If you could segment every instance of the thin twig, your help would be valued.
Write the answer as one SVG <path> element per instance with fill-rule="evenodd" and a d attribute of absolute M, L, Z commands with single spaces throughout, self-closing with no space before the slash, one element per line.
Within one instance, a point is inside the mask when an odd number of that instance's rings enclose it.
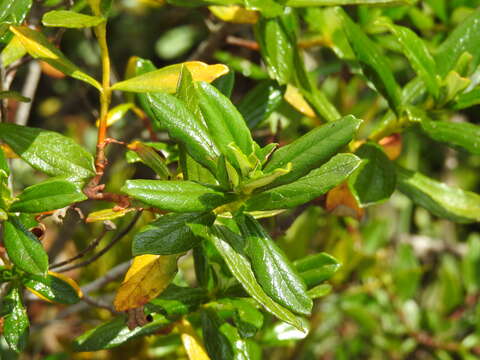
<path fill-rule="evenodd" d="M 89 265 L 98 259 L 111 249 L 112 247 L 126 235 L 128 234 L 135 225 L 139 218 L 140 218 L 141 212 L 137 212 L 132 220 L 127 227 L 120 232 L 101 250 L 91 258 L 83 262 L 57 270 L 57 272 L 64 272 Z"/>
<path fill-rule="evenodd" d="M 81 288 L 84 294 L 88 294 L 92 292 L 96 291 L 102 288 L 109 283 L 114 281 L 123 276 L 130 266 L 131 262 L 132 261 L 128 260 L 120 264 L 109 270 L 106 274 L 90 283 L 85 285 Z"/>
<path fill-rule="evenodd" d="M 83 295 L 82 300 L 88 304 L 92 306 L 108 310 L 112 315 L 117 315 L 121 313 L 117 311 L 116 311 L 113 306 L 105 302 L 98 299 L 95 299 L 87 295 Z"/>
<path fill-rule="evenodd" d="M 64 266 L 76 260 L 81 258 L 94 249 L 98 246 L 100 242 L 104 237 L 107 232 L 108 231 L 106 227 L 104 227 L 100 235 L 93 240 L 87 247 L 71 258 L 64 261 L 58 262 L 50 265 L 50 269 L 53 269 Z"/>
<path fill-rule="evenodd" d="M 211 32 L 208 38 L 201 43 L 197 48 L 193 54 L 189 58 L 189 60 L 209 60 L 220 45 L 223 41 L 224 38 L 228 35 L 232 28 L 232 25 L 228 23 L 222 23 L 219 25 L 215 25 L 209 26 Z"/>

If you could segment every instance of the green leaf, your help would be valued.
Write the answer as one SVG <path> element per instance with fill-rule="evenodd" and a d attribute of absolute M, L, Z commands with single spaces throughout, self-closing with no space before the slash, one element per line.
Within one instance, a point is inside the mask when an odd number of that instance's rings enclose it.
<path fill-rule="evenodd" d="M 462 148 L 476 155 L 480 155 L 480 126 L 466 122 L 458 122 L 434 121 L 424 118 L 420 123 L 422 130 L 432 139 Z"/>
<path fill-rule="evenodd" d="M 349 187 L 360 206 L 364 207 L 375 204 L 390 198 L 395 189 L 396 183 L 395 166 L 389 159 L 380 146 L 374 143 L 366 143 L 359 148 L 355 154 L 364 160 L 364 165 L 355 172 L 349 180 Z"/>
<path fill-rule="evenodd" d="M 22 102 L 30 102 L 31 100 L 30 98 L 22 96 L 21 93 L 20 93 L 16 91 L 0 91 L 0 99 L 13 99 Z"/>
<path fill-rule="evenodd" d="M 276 80 L 282 85 L 289 83 L 292 77 L 294 66 L 294 53 L 296 50 L 296 40 L 291 31 L 285 17 L 276 17 L 269 19 L 261 18 L 256 26 L 256 38 L 260 45 L 260 49 L 263 58 L 266 63 L 270 76 Z"/>
<path fill-rule="evenodd" d="M 392 33 L 393 33 L 400 44 L 403 52 L 410 62 L 413 68 L 422 79 L 431 95 L 438 99 L 440 89 L 439 78 L 437 74 L 437 67 L 434 59 L 428 50 L 423 40 L 414 33 L 413 31 L 406 27 L 398 26 L 389 24 L 387 26 Z"/>
<path fill-rule="evenodd" d="M 135 235 L 132 244 L 132 255 L 135 256 L 146 254 L 166 255 L 182 253 L 192 248 L 198 244 L 200 239 L 194 235 L 190 228 L 187 224 L 196 223 L 203 224 L 209 226 L 213 224 L 215 217 L 212 213 L 203 213 L 168 214 L 161 217 L 148 225 Z"/>
<path fill-rule="evenodd" d="M 42 245 L 38 240 L 31 232 L 27 230 L 17 217 L 11 215 L 8 220 L 3 223 L 3 238 L 4 244 L 10 259 L 14 265 L 27 272 L 36 275 L 45 275 L 48 269 L 48 256 Z"/>
<path fill-rule="evenodd" d="M 425 208 L 437 216 L 461 223 L 467 223 L 480 221 L 480 195 L 444 184 L 436 181 L 419 173 L 397 167 L 397 185 L 398 189 L 410 198 L 417 204 Z"/>
<path fill-rule="evenodd" d="M 123 192 L 147 204 L 163 210 L 179 212 L 188 212 L 207 211 L 234 200 L 233 195 L 226 194 L 209 187 L 190 181 L 172 181 L 150 180 L 128 180 L 122 189 Z"/>
<path fill-rule="evenodd" d="M 237 108 L 244 118 L 250 129 L 254 128 L 266 119 L 276 110 L 283 100 L 283 93 L 282 88 L 275 82 L 271 80 L 266 80 L 261 82 L 246 94 L 242 99 L 238 105 Z"/>
<path fill-rule="evenodd" d="M 478 233 L 472 233 L 468 238 L 468 249 L 465 255 L 462 260 L 462 276 L 467 292 L 470 294 L 476 293 L 480 288 L 480 237 Z"/>
<path fill-rule="evenodd" d="M 25 287 L 41 298 L 53 302 L 70 305 L 77 303 L 80 299 L 78 288 L 75 287 L 70 283 L 66 281 L 60 276 L 50 273 L 45 276 L 43 276 L 28 274 L 22 277 L 22 282 Z"/>
<path fill-rule="evenodd" d="M 20 25 L 24 21 L 30 10 L 32 5 L 32 0 L 20 0 L 10 1 L 6 0 L 0 2 L 0 41 L 7 43 L 11 38 L 11 33 L 8 32 L 9 25 Z M 2 65 L 6 66 L 5 64 Z"/>
<path fill-rule="evenodd" d="M 280 5 L 278 1 L 274 0 L 244 0 L 246 8 L 249 10 L 257 11 L 261 12 L 263 16 L 267 18 L 279 16 L 284 12 L 284 6 Z"/>
<path fill-rule="evenodd" d="M 63 10 L 53 10 L 55 11 L 50 11 L 44 14 L 42 18 L 42 25 L 52 27 L 77 28 L 94 27 L 107 20 L 100 16 L 93 16 L 87 15 L 73 11 Z"/>
<path fill-rule="evenodd" d="M 205 346 L 208 353 L 212 360 L 246 360 L 253 359 L 251 352 L 255 350 L 251 348 L 249 340 L 242 339 L 237 329 L 233 326 L 219 317 L 216 312 L 211 309 L 207 309 L 202 312 L 202 327 L 204 339 L 209 339 L 205 342 Z"/>
<path fill-rule="evenodd" d="M 282 185 L 266 191 L 254 196 L 248 200 L 246 204 L 248 210 L 272 210 L 277 209 L 292 208 L 312 200 L 322 195 L 332 188 L 346 180 L 361 164 L 361 160 L 353 154 L 338 154 L 319 168 L 311 171 L 310 173 L 294 182 L 286 185 Z"/>
<path fill-rule="evenodd" d="M 1 59 L 3 67 L 7 67 L 23 57 L 27 52 L 26 50 L 18 38 L 14 36 L 8 43 L 6 47 L 2 50 L 1 55 Z M 1 24 L 0 27 L 1 30 Z"/>
<path fill-rule="evenodd" d="M 278 303 L 295 312 L 308 316 L 311 312 L 313 304 L 306 292 L 306 286 L 283 251 L 275 244 L 268 234 L 254 218 L 248 215 L 236 218 L 236 220 L 245 242 L 244 250 L 249 259 L 257 280 L 267 294 Z"/>
<path fill-rule="evenodd" d="M 294 262 L 294 266 L 299 273 L 301 277 L 309 288 L 316 286 L 329 279 L 336 273 L 341 266 L 337 259 L 330 255 L 325 253 L 317 253 L 319 254 L 310 255 Z"/>
<path fill-rule="evenodd" d="M 472 68 L 476 68 L 480 61 L 480 38 L 477 36 L 480 31 L 480 9 L 478 9 L 464 20 L 450 33 L 448 37 L 437 49 L 435 54 L 435 58 L 438 68 L 439 73 L 443 78 L 452 70 L 453 70 L 459 58 L 466 52 L 470 53 L 473 57 L 471 64 Z"/>
<path fill-rule="evenodd" d="M 184 102 L 171 95 L 164 93 L 149 93 L 147 96 L 148 105 L 154 116 L 153 120 L 161 127 L 165 127 L 172 138 L 178 141 L 185 146 L 187 151 L 191 157 L 215 174 L 216 165 L 216 161 L 220 153 L 210 136 L 205 127 L 186 106 Z"/>
<path fill-rule="evenodd" d="M 344 31 L 347 37 L 366 78 L 372 82 L 375 87 L 387 100 L 392 110 L 398 111 L 401 101 L 401 93 L 400 88 L 396 81 L 387 58 L 381 51 L 379 47 L 365 34 L 360 26 L 353 22 L 349 16 L 339 7 L 335 13 L 342 18 Z"/>
<path fill-rule="evenodd" d="M 102 92 L 102 87 L 100 83 L 82 71 L 69 60 L 65 56 L 65 55 L 52 44 L 48 40 L 42 33 L 24 26 L 11 26 L 10 29 L 18 38 L 29 54 L 33 57 L 45 61 L 53 67 L 67 75 L 90 84 Z"/>
<path fill-rule="evenodd" d="M 253 299 L 239 298 L 224 298 L 217 301 L 220 306 L 219 310 L 227 309 L 234 311 L 233 320 L 242 338 L 251 338 L 262 328 L 264 321 L 264 316 L 257 308 L 254 301 L 250 301 Z"/>
<path fill-rule="evenodd" d="M 268 311 L 280 319 L 291 324 L 300 330 L 304 331 L 302 324 L 289 310 L 278 304 L 267 295 L 257 281 L 250 263 L 244 254 L 238 251 L 243 245 L 243 240 L 236 234 L 231 231 L 226 227 L 214 226 L 208 238 L 223 258 L 232 274 L 240 283 L 248 293 Z"/>
<path fill-rule="evenodd" d="M 323 284 L 316 286 L 308 290 L 308 294 L 311 299 L 315 299 L 326 296 L 326 295 L 330 294 L 332 290 L 332 286 L 329 284 Z"/>
<path fill-rule="evenodd" d="M 287 0 L 286 3 L 287 6 L 296 7 L 302 7 L 325 6 L 362 5 L 402 5 L 413 4 L 413 0 Z"/>
<path fill-rule="evenodd" d="M 207 292 L 201 288 L 182 287 L 172 284 L 169 285 L 169 286 L 162 294 L 145 305 L 145 310 L 148 312 L 158 313 L 170 317 L 172 316 L 185 315 L 196 310 L 201 305 L 208 302 L 209 298 Z"/>
<path fill-rule="evenodd" d="M 221 92 L 225 97 L 230 98 L 232 94 L 235 83 L 235 72 L 229 69 L 228 73 L 214 80 L 211 84 Z"/>
<path fill-rule="evenodd" d="M 292 182 L 307 174 L 324 163 L 352 140 L 358 128 L 362 121 L 350 115 L 337 121 L 326 124 L 311 131 L 296 140 L 292 143 L 282 147 L 274 152 L 271 158 L 265 167 L 263 172 L 270 172 L 278 168 L 285 168 L 290 161 L 293 167 L 289 173 L 279 178 L 269 186 L 271 187 Z"/>
<path fill-rule="evenodd" d="M 204 82 L 199 82 L 194 85 L 198 95 L 199 105 L 210 134 L 221 152 L 228 157 L 229 153 L 229 145 L 234 142 L 246 156 L 250 155 L 253 151 L 253 141 L 249 130 L 242 116 L 229 99 L 213 86 Z M 236 159 L 228 159 L 232 162 Z"/>
<path fill-rule="evenodd" d="M 32 167 L 49 175 L 54 176 L 60 176 L 64 177 L 68 180 L 77 181 L 89 178 L 95 175 L 95 170 L 93 156 L 82 147 L 69 138 L 54 132 L 28 127 L 5 123 L 0 123 L 0 139 L 10 146 L 16 154 L 17 154 Z"/>
<path fill-rule="evenodd" d="M 39 213 L 59 209 L 80 201 L 86 200 L 87 196 L 79 189 L 77 185 L 69 181 L 58 179 L 53 179 L 28 187 L 18 196 L 16 201 L 13 202 L 9 210 L 13 212 Z"/>
<path fill-rule="evenodd" d="M 133 151 L 137 154 L 139 159 L 146 165 L 150 167 L 156 173 L 160 179 L 165 180 L 169 179 L 172 176 L 166 164 L 164 159 L 158 154 L 155 148 L 144 143 L 139 141 L 135 141 L 127 146 L 128 148 Z"/>
<path fill-rule="evenodd" d="M 457 98 L 454 105 L 454 109 L 459 110 L 471 107 L 472 106 L 480 104 L 480 88 L 477 87 L 470 91 L 460 94 Z"/>
<path fill-rule="evenodd" d="M 417 293 L 421 278 L 421 268 L 414 251 L 411 245 L 407 244 L 400 244 L 396 252 L 392 265 L 392 270 L 393 283 L 397 293 L 401 300 L 406 300 L 412 297 Z"/>
<path fill-rule="evenodd" d="M 8 177 L 10 174 L 10 170 L 6 156 L 2 148 L 0 146 L 0 181 L 2 181 L 2 178 L 8 178 Z"/>
<path fill-rule="evenodd" d="M 104 349 L 110 349 L 116 347 L 136 338 L 148 335 L 154 334 L 167 326 L 171 321 L 167 319 L 162 315 L 156 314 L 152 314 L 154 320 L 142 327 L 138 327 L 132 330 L 129 330 L 126 324 L 126 317 L 124 316 L 118 317 L 101 325 L 86 332 L 74 340 L 73 345 L 74 351 L 80 352 L 89 351 L 96 351 Z"/>
<path fill-rule="evenodd" d="M 25 308 L 22 302 L 21 290 L 18 286 L 13 285 L 3 300 L 4 306 L 9 306 L 9 311 L 4 318 L 3 329 L 3 335 L 7 343 L 11 349 L 18 353 L 24 350 L 27 345 L 29 333 L 29 319 Z"/>

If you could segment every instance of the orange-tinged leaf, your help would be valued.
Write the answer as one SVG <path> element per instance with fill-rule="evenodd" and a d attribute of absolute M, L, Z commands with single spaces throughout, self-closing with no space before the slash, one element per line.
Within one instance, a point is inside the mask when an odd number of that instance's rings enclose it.
<path fill-rule="evenodd" d="M 142 306 L 160 294 L 170 283 L 173 279 L 177 271 L 177 261 L 179 254 L 173 255 L 143 255 L 135 257 L 132 264 L 125 277 L 117 293 L 114 304 L 116 311 L 124 311 Z"/>
<path fill-rule="evenodd" d="M 334 188 L 327 193 L 326 202 L 326 210 L 336 215 L 341 216 L 350 216 L 358 219 L 362 219 L 364 215 L 364 209 L 360 208 L 356 200 L 348 187 L 347 183 L 344 183 Z"/>
<path fill-rule="evenodd" d="M 259 18 L 258 12 L 246 9 L 240 6 L 236 5 L 229 5 L 227 6 L 209 6 L 209 10 L 217 17 L 222 20 L 226 22 L 236 23 L 241 24 L 256 24 Z"/>
<path fill-rule="evenodd" d="M 20 157 L 6 144 L 0 144 L 0 147 L 3 151 L 6 157 L 11 159 L 18 158 Z"/>
<path fill-rule="evenodd" d="M 217 78 L 228 73 L 229 69 L 226 65 L 220 64 L 209 65 L 199 61 L 193 61 L 172 65 L 137 76 L 121 82 L 116 83 L 112 86 L 112 90 L 119 90 L 131 92 L 161 92 L 175 93 L 182 66 L 185 65 L 191 73 L 193 81 L 199 81 L 212 82 Z"/>
<path fill-rule="evenodd" d="M 53 77 L 51 78 L 61 79 L 66 77 L 66 75 L 62 72 L 58 70 L 52 66 L 48 63 L 44 61 L 40 61 L 40 65 L 43 73 L 48 76 Z"/>
<path fill-rule="evenodd" d="M 72 77 L 90 84 L 100 90 L 102 89 L 100 83 L 90 76 L 83 72 L 75 65 L 71 61 L 66 58 L 64 54 L 51 43 L 48 40 L 41 32 L 31 29 L 25 26 L 10 26 L 10 30 L 14 33 L 26 50 L 32 57 L 45 61 L 56 69 Z"/>
<path fill-rule="evenodd" d="M 184 318 L 176 325 L 181 335 L 181 339 L 189 359 L 192 360 L 211 360 L 207 353 L 200 339 L 192 326 L 189 321 Z"/>
<path fill-rule="evenodd" d="M 289 84 L 284 95 L 285 100 L 296 109 L 307 117 L 314 118 L 317 116 L 310 106 L 306 101 L 303 96 L 297 88 Z"/>
<path fill-rule="evenodd" d="M 113 208 L 109 209 L 106 209 L 90 213 L 87 218 L 86 221 L 88 223 L 104 221 L 116 219 L 124 216 L 128 213 L 136 210 L 133 208 Z"/>
<path fill-rule="evenodd" d="M 402 152 L 403 146 L 402 138 L 400 134 L 394 134 L 389 136 L 382 138 L 379 142 L 387 156 L 390 160 L 394 160 L 398 158 Z"/>

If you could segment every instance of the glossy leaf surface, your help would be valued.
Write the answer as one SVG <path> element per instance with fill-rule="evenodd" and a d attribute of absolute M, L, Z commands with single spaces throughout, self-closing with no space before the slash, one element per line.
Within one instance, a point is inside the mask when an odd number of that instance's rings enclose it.
<path fill-rule="evenodd" d="M 51 302 L 71 305 L 77 303 L 83 294 L 77 284 L 71 279 L 61 274 L 50 272 L 45 277 L 43 276 L 28 274 L 22 278 L 23 285 L 30 291 L 44 300 Z"/>

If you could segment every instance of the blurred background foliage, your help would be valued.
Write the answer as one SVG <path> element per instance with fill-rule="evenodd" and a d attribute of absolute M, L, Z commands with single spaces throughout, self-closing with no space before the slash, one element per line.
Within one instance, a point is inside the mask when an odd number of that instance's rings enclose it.
<path fill-rule="evenodd" d="M 477 223 L 464 225 L 437 218 L 396 191 L 389 201 L 367 209 L 359 221 L 353 208 L 344 207 L 328 213 L 324 208 L 325 198 L 262 222 L 293 261 L 313 252 L 325 251 L 337 258 L 342 265 L 331 280 L 331 293 L 316 301 L 307 336 L 267 315 L 262 330 L 256 335 L 265 359 L 441 359 L 479 359 L 480 353 L 480 227 Z M 129 57 L 134 55 L 151 60 L 159 67 L 193 58 L 209 62 L 223 62 L 235 71 L 234 103 L 240 104 L 255 86 L 273 86 L 262 63 L 251 25 L 223 23 L 205 7 L 180 7 L 155 0 L 116 0 L 110 15 L 108 29 L 114 80 L 121 79 Z M 28 308 L 32 321 L 31 346 L 19 359 L 186 359 L 177 333 L 161 334 L 137 339 L 115 349 L 91 353 L 74 353 L 70 347 L 73 338 L 112 316 L 106 310 L 84 307 L 69 312 L 58 306 L 32 301 Z M 301 26 L 299 45 L 303 49 L 308 70 L 314 73 L 319 86 L 342 114 L 352 114 L 364 120 L 363 134 L 374 128 L 388 107 L 386 101 L 368 87 L 365 81 L 328 46 L 328 30 L 334 28 L 336 19 L 327 7 L 298 9 Z M 392 36 L 377 29 L 373 21 L 382 15 L 415 31 L 434 50 L 459 23 L 480 6 L 479 0 L 423 0 L 412 6 L 379 7 L 353 6 L 344 8 L 377 43 L 388 57 L 399 83 L 405 85 L 415 75 Z M 94 152 L 96 141 L 97 98 L 94 90 L 83 83 L 64 77 L 42 64 L 28 125 L 63 132 Z M 431 140 L 415 129 L 409 129 L 395 140 L 396 151 L 401 151 L 399 162 L 405 166 L 464 189 L 480 193 L 480 156 L 453 149 Z M 285 144 L 320 124 L 322 120 L 305 116 L 281 98 L 281 105 L 253 128 L 254 136 L 262 145 L 274 141 Z M 100 224 L 85 224 L 73 211 L 67 214 L 64 227 L 48 222 L 45 243 L 51 256 L 59 260 L 72 256 L 102 231 Z M 57 39 L 64 53 L 89 74 L 99 75 L 100 63 L 99 50 L 91 30 L 45 30 L 53 39 Z M 90 282 L 116 265 L 130 258 L 130 239 L 128 235 L 100 260 L 87 267 L 66 273 L 82 284 Z M 127 163 L 122 150 L 114 145 L 109 150 L 108 189 L 117 192 L 127 178 L 152 176 L 145 165 Z M 126 141 L 150 138 L 143 125 L 133 114 L 128 114 L 110 128 L 112 136 Z M 39 175 L 19 160 L 13 160 L 16 191 L 40 181 Z M 59 0 L 35 1 L 28 18 L 29 25 L 39 25 L 43 12 L 72 5 Z M 33 70 L 30 62 L 20 67 L 11 88 L 20 92 Z M 478 105 L 453 114 L 455 120 L 480 124 Z M 181 262 L 180 278 L 188 283 L 195 281 L 190 257 Z M 110 283 L 96 293 L 110 301 L 118 283 Z M 0 346 L 0 359 L 17 359 L 3 341 Z M 85 213 L 109 206 L 97 203 L 82 205 Z M 19 103 L 10 101 L 9 117 L 18 115 Z M 73 1 L 72 9 L 80 11 L 87 6 L 85 0 Z M 123 228 L 132 218 L 128 216 L 116 221 L 117 228 Z M 140 227 L 150 220 L 145 213 L 136 227 Z M 114 94 L 113 103 L 122 103 L 120 95 Z M 106 244 L 112 238 L 108 233 L 101 242 Z M 167 138 L 159 132 L 160 140 Z"/>

